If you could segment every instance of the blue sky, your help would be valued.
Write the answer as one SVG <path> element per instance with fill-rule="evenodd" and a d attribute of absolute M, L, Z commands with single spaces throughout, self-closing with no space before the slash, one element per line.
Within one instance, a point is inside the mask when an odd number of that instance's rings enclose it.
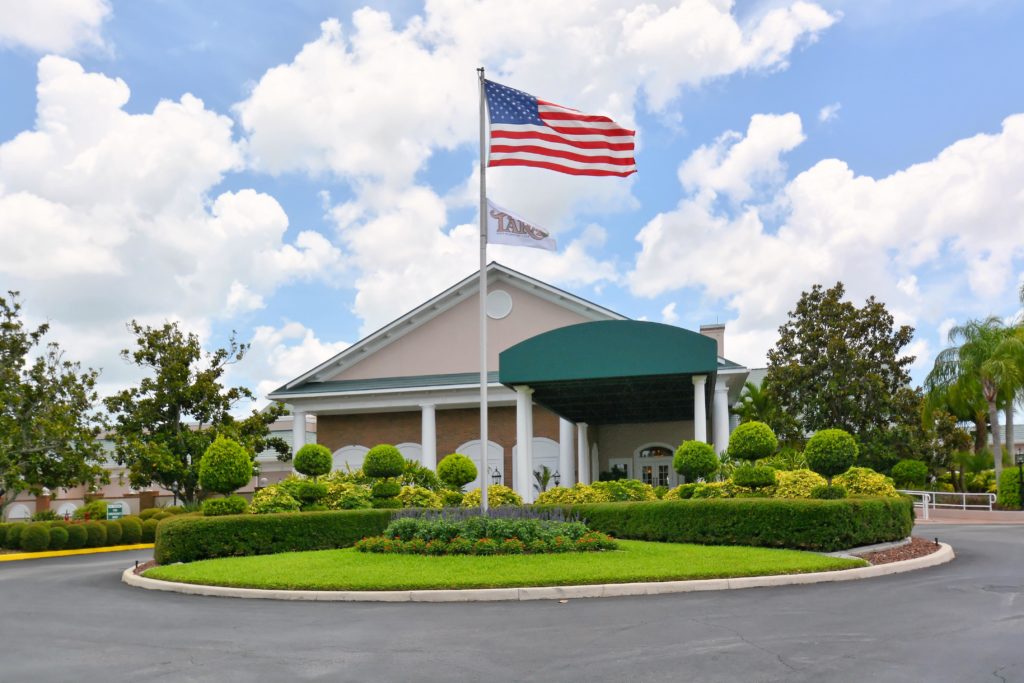
<path fill-rule="evenodd" d="M 30 317 L 49 320 L 71 355 L 104 370 L 107 389 L 132 379 L 115 354 L 126 341 L 123 321 L 179 319 L 215 346 L 233 329 L 254 348 L 233 377 L 263 391 L 295 375 L 474 270 L 475 67 L 482 62 L 493 79 L 566 105 L 612 116 L 638 129 L 638 174 L 628 180 L 566 178 L 541 170 L 495 169 L 488 175 L 492 199 L 552 230 L 563 247 L 556 256 L 492 247 L 491 257 L 626 314 L 695 328 L 703 322 L 726 321 L 728 356 L 758 366 L 801 290 L 843 279 L 854 301 L 874 294 L 917 330 L 915 379 L 921 380 L 951 323 L 970 317 L 1014 314 L 1024 255 L 1024 95 L 1020 74 L 1024 6 L 1017 2 L 773 1 L 676 0 L 650 4 L 469 2 L 364 4 L 347 2 L 222 3 L 82 0 L 78 4 L 0 2 L 0 235 L 8 247 L 0 257 L 0 283 L 21 292 Z"/>

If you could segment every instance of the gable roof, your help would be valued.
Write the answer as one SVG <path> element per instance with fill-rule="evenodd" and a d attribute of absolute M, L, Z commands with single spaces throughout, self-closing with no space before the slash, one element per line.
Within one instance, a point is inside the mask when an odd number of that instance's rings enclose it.
<path fill-rule="evenodd" d="M 294 390 L 301 385 L 311 382 L 321 382 L 326 378 L 393 343 L 421 325 L 434 318 L 478 291 L 479 273 L 475 272 L 427 301 L 269 394 L 268 398 L 281 399 L 294 394 Z M 487 267 L 488 288 L 499 278 L 530 293 L 576 311 L 593 320 L 627 320 L 627 317 L 563 290 L 492 261 Z"/>

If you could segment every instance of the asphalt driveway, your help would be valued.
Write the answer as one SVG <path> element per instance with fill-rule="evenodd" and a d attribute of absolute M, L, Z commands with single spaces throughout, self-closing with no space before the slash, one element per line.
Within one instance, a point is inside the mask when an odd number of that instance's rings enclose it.
<path fill-rule="evenodd" d="M 120 572 L 135 561 L 148 559 L 150 550 L 0 564 L 0 681 L 7 683 L 61 681 L 663 681 L 1024 681 L 1024 526 L 927 526 L 916 531 L 951 543 L 959 557 L 950 564 L 913 573 L 854 582 L 663 596 L 551 602 L 456 604 L 406 604 L 296 603 L 196 597 L 143 591 L 120 584 Z"/>

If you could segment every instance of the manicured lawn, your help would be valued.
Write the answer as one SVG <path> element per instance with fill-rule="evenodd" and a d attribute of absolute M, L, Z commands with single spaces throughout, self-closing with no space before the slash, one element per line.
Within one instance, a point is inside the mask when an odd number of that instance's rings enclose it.
<path fill-rule="evenodd" d="M 808 552 L 731 546 L 710 546 L 632 541 L 620 541 L 621 550 L 603 552 L 516 556 L 457 556 L 439 557 L 361 553 L 348 549 L 218 559 L 157 567 L 144 572 L 146 577 L 187 583 L 273 589 L 350 590 L 388 590 L 538 586 L 718 578 L 837 570 L 866 565 L 864 561 L 835 558 Z"/>

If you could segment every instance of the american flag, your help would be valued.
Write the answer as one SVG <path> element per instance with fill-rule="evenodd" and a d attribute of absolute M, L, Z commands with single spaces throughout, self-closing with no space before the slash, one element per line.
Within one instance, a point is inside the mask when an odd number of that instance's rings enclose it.
<path fill-rule="evenodd" d="M 533 166 L 573 175 L 608 176 L 627 176 L 636 172 L 634 153 L 635 131 L 623 128 L 606 116 L 590 115 L 542 100 L 518 90 L 485 79 L 484 84 L 490 122 L 490 150 L 488 166 Z"/>

